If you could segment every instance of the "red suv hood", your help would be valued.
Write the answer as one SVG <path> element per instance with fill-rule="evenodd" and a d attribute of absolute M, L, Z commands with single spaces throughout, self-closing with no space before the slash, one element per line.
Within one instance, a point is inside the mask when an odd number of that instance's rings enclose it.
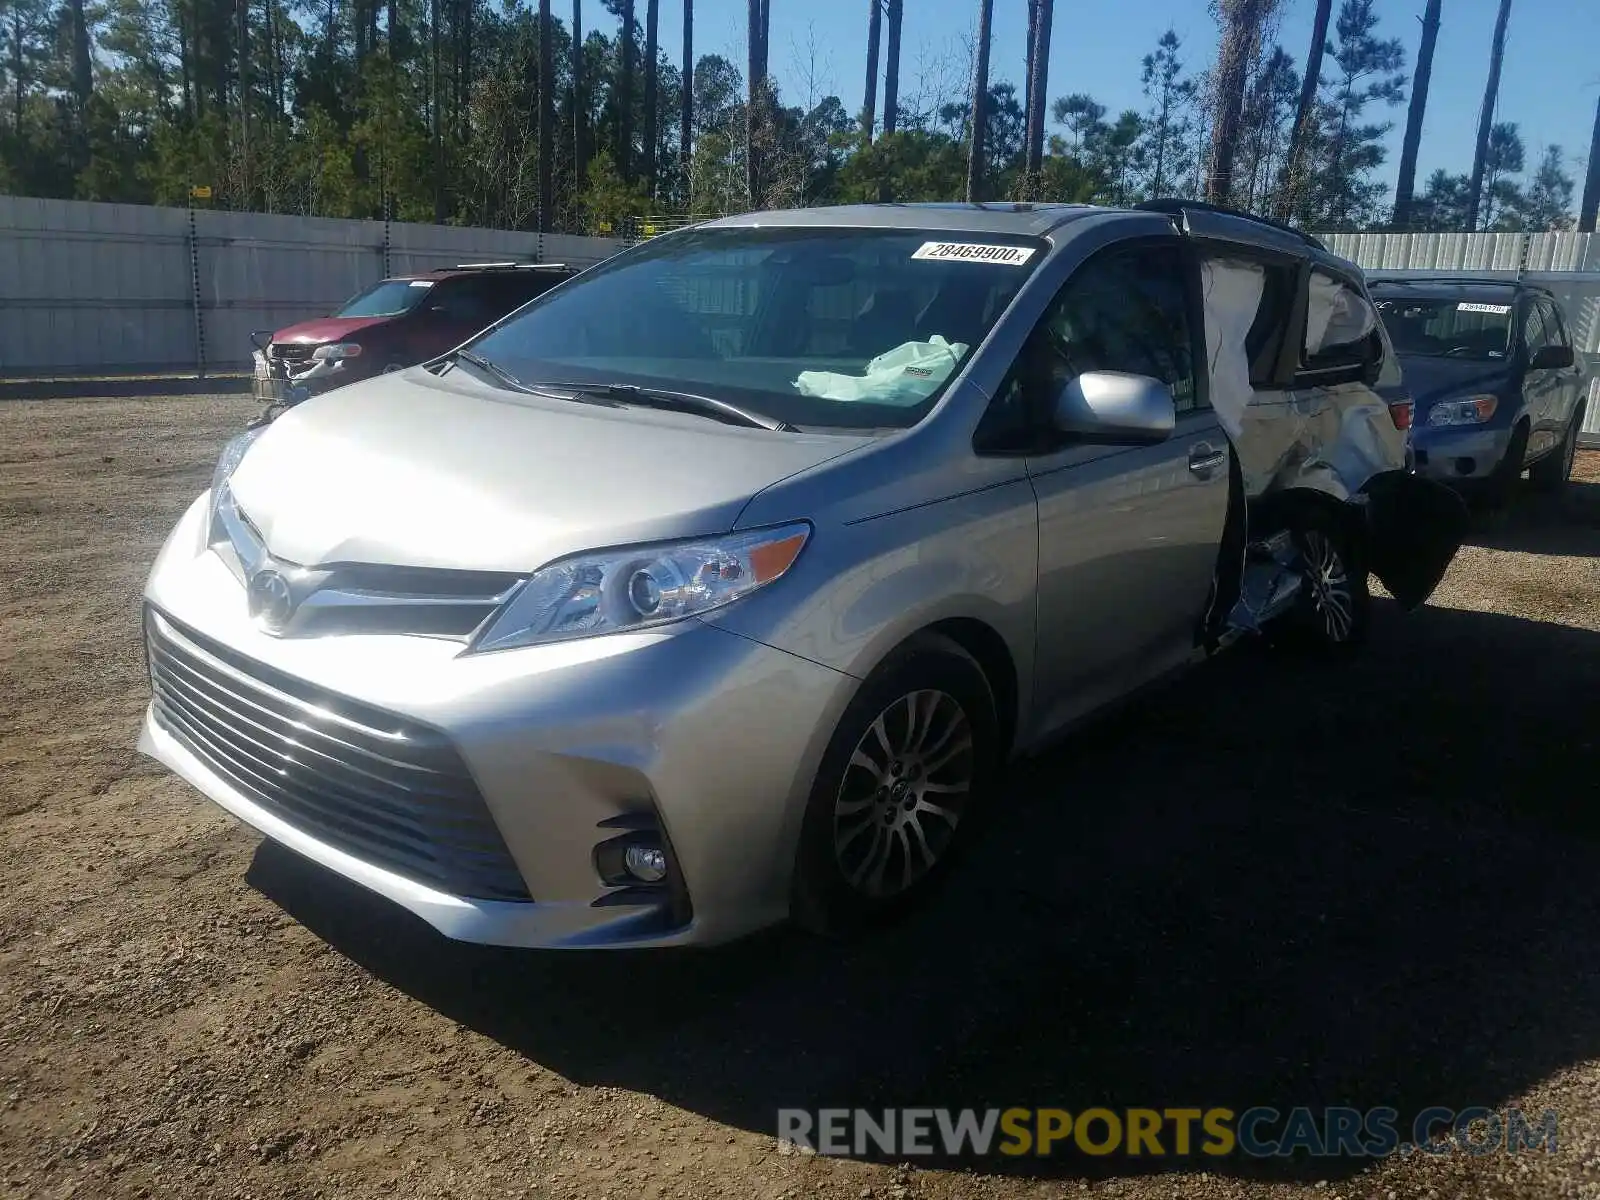
<path fill-rule="evenodd" d="M 382 324 L 393 318 L 381 316 L 364 317 L 322 317 L 302 322 L 276 331 L 271 339 L 275 343 L 311 343 L 318 344 L 341 341 L 353 334 L 373 326 Z"/>

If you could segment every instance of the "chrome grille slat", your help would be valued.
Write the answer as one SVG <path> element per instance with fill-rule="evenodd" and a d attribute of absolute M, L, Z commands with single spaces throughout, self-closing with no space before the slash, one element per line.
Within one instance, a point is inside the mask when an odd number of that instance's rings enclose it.
<path fill-rule="evenodd" d="M 237 711 L 230 714 L 237 719 L 247 721 L 266 734 L 291 742 L 297 737 L 321 738 L 331 749 L 322 749 L 300 743 L 307 750 L 348 770 L 378 781 L 449 798 L 471 795 L 472 788 L 458 784 L 454 787 L 440 786 L 449 782 L 448 777 L 431 768 L 422 768 L 370 752 L 352 743 L 330 737 L 302 721 L 290 719 L 202 676 L 159 646 L 154 651 L 184 685 L 201 692 L 226 712 L 229 704 L 242 705 L 255 714 L 255 719 Z M 394 773 L 384 774 L 339 758 L 341 753 L 359 755 L 363 761 L 392 768 Z M 406 776 L 429 778 L 438 782 L 411 782 Z M 282 728 L 269 723 L 276 720 Z"/>
<path fill-rule="evenodd" d="M 269 812 L 321 841 L 399 875 L 453 894 L 482 899 L 527 901 L 528 892 L 475 784 L 450 742 L 441 733 L 347 698 L 330 694 L 221 646 L 152 610 L 145 619 L 156 721 L 216 773 Z"/>
<path fill-rule="evenodd" d="M 376 730 L 314 701 L 278 689 L 211 655 L 198 656 L 186 651 L 187 656 L 212 669 L 212 674 L 221 673 L 236 686 L 228 689 L 220 680 L 214 685 L 261 712 L 274 716 L 297 729 L 313 733 L 340 748 L 402 770 L 438 774 L 439 768 L 422 763 L 406 761 L 359 743 L 355 738 L 363 738 L 391 750 L 400 743 L 394 734 Z M 415 748 L 427 752 L 444 745 L 443 740 L 430 732 L 426 737 L 409 739 Z M 309 720 L 323 720 L 338 724 L 347 737 L 337 737 L 326 730 L 309 725 Z M 270 706 L 274 701 L 291 710 L 287 712 Z M 163 643 L 156 646 L 159 653 L 170 653 Z"/>
<path fill-rule="evenodd" d="M 221 739 L 236 754 L 248 759 L 269 776 L 287 777 L 290 767 L 298 768 L 301 775 L 315 776 L 315 769 L 289 756 L 289 752 L 274 747 L 230 724 L 226 713 L 209 710 L 193 696 L 171 686 L 169 680 L 163 680 L 157 689 L 165 702 L 180 709 L 190 721 Z M 306 784 L 314 790 L 327 792 L 344 801 L 369 804 L 379 813 L 415 829 L 410 811 L 402 805 L 397 805 L 380 790 L 337 780 L 308 780 Z M 441 810 L 441 823 L 450 824 L 448 816 Z"/>

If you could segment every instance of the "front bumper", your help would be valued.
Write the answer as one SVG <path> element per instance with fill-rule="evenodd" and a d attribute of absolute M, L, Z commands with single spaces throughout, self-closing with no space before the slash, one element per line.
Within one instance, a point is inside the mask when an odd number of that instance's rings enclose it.
<path fill-rule="evenodd" d="M 1490 479 L 1499 469 L 1511 442 L 1511 429 L 1477 426 L 1433 427 L 1420 424 L 1413 426 L 1410 442 L 1415 459 L 1415 473 L 1442 483 L 1468 483 Z"/>
<path fill-rule="evenodd" d="M 265 668 L 444 734 L 467 767 L 532 900 L 499 902 L 451 894 L 345 848 L 282 816 L 221 773 L 149 710 L 139 746 L 231 813 L 292 850 L 393 901 L 453 939 L 520 947 L 601 947 L 714 943 L 740 936 L 786 917 L 801 818 L 824 745 L 855 686 L 848 676 L 696 620 L 651 633 L 620 635 L 465 657 L 458 642 L 412 636 L 372 635 L 278 639 L 259 631 L 247 616 L 243 589 L 215 553 L 195 554 L 205 509 L 198 501 L 174 532 L 152 572 L 145 597 L 155 613 Z M 596 863 L 596 847 L 643 818 L 654 819 L 666 836 L 690 916 L 667 894 L 606 884 Z"/>
<path fill-rule="evenodd" d="M 356 377 L 343 360 L 310 360 L 294 363 L 270 357 L 260 349 L 253 352 L 252 391 L 254 398 L 264 403 L 294 405 L 322 391 L 354 381 Z"/>

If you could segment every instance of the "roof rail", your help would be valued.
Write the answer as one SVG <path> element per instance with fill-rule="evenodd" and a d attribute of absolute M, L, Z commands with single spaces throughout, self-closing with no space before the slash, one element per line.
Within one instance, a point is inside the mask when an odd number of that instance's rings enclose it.
<path fill-rule="evenodd" d="M 454 270 L 513 269 L 548 270 L 566 269 L 566 263 L 534 263 L 509 261 L 485 262 L 459 263 L 447 269 Z"/>
<path fill-rule="evenodd" d="M 1237 218 L 1268 226 L 1290 234 L 1316 249 L 1325 251 L 1327 247 L 1321 240 L 1284 222 L 1246 211 L 1199 201 L 1177 198 L 1159 198 L 1133 204 L 1134 209 L 1176 215 L 1185 210 L 1205 212 Z"/>

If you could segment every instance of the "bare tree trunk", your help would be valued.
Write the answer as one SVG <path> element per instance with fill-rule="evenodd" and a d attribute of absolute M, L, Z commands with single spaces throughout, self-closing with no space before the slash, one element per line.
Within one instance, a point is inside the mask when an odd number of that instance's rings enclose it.
<path fill-rule="evenodd" d="M 1588 159 L 1585 185 L 1583 190 L 1577 231 L 1592 233 L 1596 232 L 1597 217 L 1600 213 L 1600 100 L 1597 100 L 1595 120 Z"/>
<path fill-rule="evenodd" d="M 581 193 L 586 183 L 585 120 L 587 111 L 583 88 L 583 70 L 584 60 L 581 9 L 581 0 L 573 0 L 572 45 L 572 100 L 574 185 L 576 192 Z"/>
<path fill-rule="evenodd" d="M 632 149 L 633 127 L 633 77 L 635 72 L 633 33 L 635 22 L 634 0 L 625 0 L 622 17 L 620 75 L 617 90 L 617 101 L 619 109 L 618 166 L 623 182 L 631 182 L 633 178 L 633 156 Z"/>
<path fill-rule="evenodd" d="M 692 158 L 694 103 L 693 18 L 693 0 L 683 0 L 683 36 L 681 76 L 682 86 L 680 122 L 680 158 L 683 177 L 684 202 L 686 209 L 692 204 Z"/>
<path fill-rule="evenodd" d="M 391 61 L 395 58 L 396 50 L 395 37 L 398 26 L 398 17 L 397 0 L 387 0 L 386 10 L 385 33 L 386 47 Z"/>
<path fill-rule="evenodd" d="M 539 40 L 538 179 L 539 208 L 538 225 L 539 232 L 548 232 L 552 229 L 554 137 L 554 96 L 555 80 L 553 50 L 553 25 L 550 0 L 539 0 L 538 31 Z"/>
<path fill-rule="evenodd" d="M 470 140 L 471 124 L 470 102 L 473 79 L 473 11 L 475 0 L 460 0 L 461 28 L 459 35 L 460 51 L 460 88 L 458 103 L 459 140 L 464 145 Z"/>
<path fill-rule="evenodd" d="M 1243 99 L 1253 48 L 1258 40 L 1267 0 L 1224 0 L 1219 6 L 1223 22 L 1215 77 L 1216 99 L 1209 174 L 1205 198 L 1212 204 L 1227 205 L 1232 200 L 1234 163 L 1240 130 Z"/>
<path fill-rule="evenodd" d="M 1026 106 L 1033 93 L 1033 74 L 1035 67 L 1034 53 L 1035 49 L 1033 31 L 1037 25 L 1039 0 L 1027 0 L 1027 31 L 1025 62 L 1025 78 L 1023 92 L 1023 100 Z"/>
<path fill-rule="evenodd" d="M 969 203 L 981 200 L 984 188 L 986 168 L 985 135 L 989 86 L 988 82 L 993 6 L 993 0 L 980 0 L 979 19 L 972 83 L 971 120 L 972 125 L 965 198 Z"/>
<path fill-rule="evenodd" d="M 644 171 L 647 196 L 654 199 L 656 192 L 658 145 L 658 64 L 659 0 L 646 0 L 646 26 L 644 92 L 644 126 L 643 137 Z"/>
<path fill-rule="evenodd" d="M 72 83 L 73 95 L 80 117 L 86 112 L 92 93 L 92 68 L 89 37 L 84 0 L 70 0 L 70 16 L 72 47 Z"/>
<path fill-rule="evenodd" d="M 1441 0 L 1428 0 L 1422 23 L 1422 37 L 1418 53 L 1396 186 L 1396 196 L 1392 220 L 1395 229 L 1403 231 L 1410 226 L 1413 204 L 1416 166 L 1431 77 L 1432 62 L 1440 23 Z"/>
<path fill-rule="evenodd" d="M 1041 171 L 1047 100 L 1048 70 L 1053 18 L 1053 0 L 1037 0 L 1031 6 L 1034 11 L 1034 22 L 1030 29 L 1029 42 L 1029 57 L 1031 65 L 1030 88 L 1025 100 L 1027 109 L 1025 168 L 1031 177 Z"/>
<path fill-rule="evenodd" d="M 1302 162 L 1314 115 L 1322 62 L 1324 56 L 1333 0 L 1318 0 L 1297 109 L 1285 161 L 1285 177 L 1278 196 L 1278 219 L 1286 220 L 1291 216 L 1299 190 Z"/>
<path fill-rule="evenodd" d="M 1500 0 L 1491 48 L 1489 72 L 1480 118 L 1467 203 L 1467 232 L 1476 231 L 1483 194 L 1483 183 L 1487 154 L 1497 101 L 1506 32 L 1512 0 Z"/>
<path fill-rule="evenodd" d="M 882 21 L 882 0 L 870 0 L 865 91 L 862 113 L 862 129 L 867 142 L 871 141 L 876 121 L 876 104 L 878 81 L 880 34 Z"/>
<path fill-rule="evenodd" d="M 900 64 L 901 55 L 903 0 L 887 0 L 887 38 L 885 67 L 884 71 L 883 130 L 887 135 L 896 131 Z"/>
<path fill-rule="evenodd" d="M 747 19 L 748 96 L 746 110 L 746 180 L 749 203 L 754 210 L 762 207 L 762 159 L 760 142 L 763 135 L 765 90 L 764 31 L 766 12 L 764 0 L 747 0 Z"/>
<path fill-rule="evenodd" d="M 242 185 L 247 205 L 252 188 L 251 159 L 250 93 L 251 89 L 250 66 L 250 0 L 237 0 L 238 8 L 237 53 L 237 84 L 241 129 Z"/>
<path fill-rule="evenodd" d="M 431 86 L 430 109 L 431 131 L 434 147 L 434 223 L 443 223 L 445 219 L 445 195 L 444 186 L 445 162 L 441 118 L 441 53 L 440 0 L 430 0 L 431 68 Z"/>

